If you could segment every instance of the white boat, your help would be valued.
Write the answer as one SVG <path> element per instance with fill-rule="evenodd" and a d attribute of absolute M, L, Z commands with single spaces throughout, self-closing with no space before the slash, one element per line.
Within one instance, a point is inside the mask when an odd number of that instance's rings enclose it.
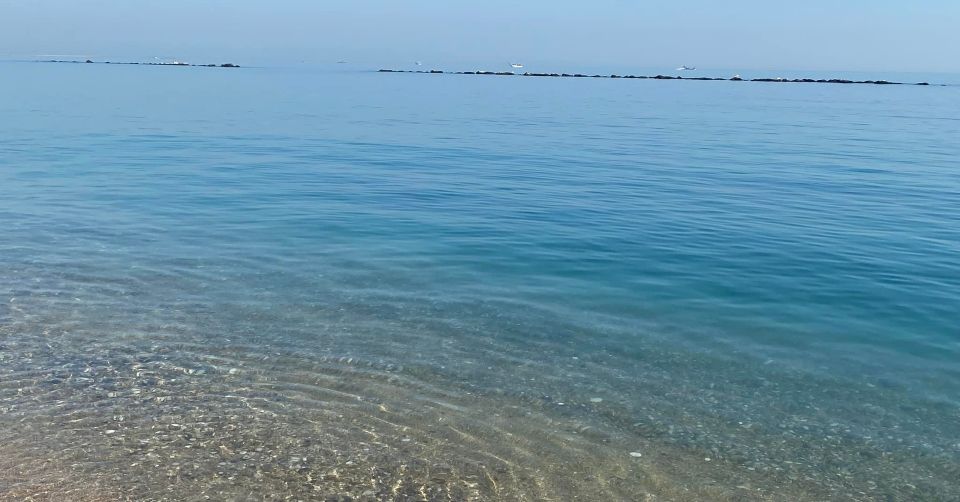
<path fill-rule="evenodd" d="M 524 67 L 523 64 L 515 63 L 513 63 L 512 65 L 511 63 L 511 67 L 516 68 L 514 69 L 519 69 Z"/>
<path fill-rule="evenodd" d="M 696 70 L 696 67 L 689 67 L 684 65 L 676 69 L 679 71 L 692 71 Z"/>

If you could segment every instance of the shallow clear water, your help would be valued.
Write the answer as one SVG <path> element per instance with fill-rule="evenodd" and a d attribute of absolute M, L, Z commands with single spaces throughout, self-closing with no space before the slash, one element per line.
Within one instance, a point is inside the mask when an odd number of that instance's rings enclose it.
<path fill-rule="evenodd" d="M 542 79 L 409 75 L 262 68 L 233 70 L 7 63 L 0 70 L 0 497 L 226 499 L 353 497 L 360 500 L 823 500 L 946 500 L 960 497 L 960 145 L 960 88 Z"/>

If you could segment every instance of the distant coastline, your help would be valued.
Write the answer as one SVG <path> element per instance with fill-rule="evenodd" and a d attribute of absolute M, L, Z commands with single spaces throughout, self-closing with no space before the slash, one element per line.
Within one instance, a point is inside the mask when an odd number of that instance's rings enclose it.
<path fill-rule="evenodd" d="M 904 85 L 931 86 L 928 82 L 909 83 L 881 80 L 816 79 L 808 78 L 796 79 L 774 78 L 763 78 L 745 79 L 738 76 L 730 78 L 704 77 L 690 77 L 659 75 L 654 76 L 634 75 L 621 75 L 613 74 L 609 75 L 573 73 L 518 73 L 506 71 L 497 72 L 487 71 L 462 71 L 450 72 L 439 70 L 407 70 L 379 69 L 380 73 L 448 74 L 461 75 L 515 76 L 526 77 L 588 78 L 619 79 L 643 79 L 666 80 L 703 81 L 733 81 L 756 82 L 789 83 L 853 84 L 890 85 Z"/>

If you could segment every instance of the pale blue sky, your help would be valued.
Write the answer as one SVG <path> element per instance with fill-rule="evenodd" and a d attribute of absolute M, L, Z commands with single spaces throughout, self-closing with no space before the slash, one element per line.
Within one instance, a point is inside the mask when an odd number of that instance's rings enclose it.
<path fill-rule="evenodd" d="M 691 64 L 709 68 L 729 68 L 960 72 L 960 0 L 652 0 L 529 0 L 525 1 L 347 0 L 0 0 L 0 57 L 15 58 L 52 54 L 144 60 L 157 56 L 248 63 L 326 62 L 344 59 L 363 64 L 382 65 L 417 60 L 444 65 L 512 61 L 528 63 L 652 67 Z"/>

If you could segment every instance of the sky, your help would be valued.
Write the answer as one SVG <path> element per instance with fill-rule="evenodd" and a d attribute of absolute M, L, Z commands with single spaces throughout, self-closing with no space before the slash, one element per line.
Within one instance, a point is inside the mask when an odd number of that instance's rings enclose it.
<path fill-rule="evenodd" d="M 0 59 L 19 59 L 58 55 L 143 61 L 159 57 L 198 62 L 235 62 L 243 64 L 311 64 L 344 60 L 372 66 L 388 66 L 416 60 L 449 69 L 509 61 L 544 66 L 675 67 L 680 64 L 711 68 L 790 69 L 868 71 L 960 72 L 960 0 L 512 0 L 259 0 L 0 0 Z"/>

